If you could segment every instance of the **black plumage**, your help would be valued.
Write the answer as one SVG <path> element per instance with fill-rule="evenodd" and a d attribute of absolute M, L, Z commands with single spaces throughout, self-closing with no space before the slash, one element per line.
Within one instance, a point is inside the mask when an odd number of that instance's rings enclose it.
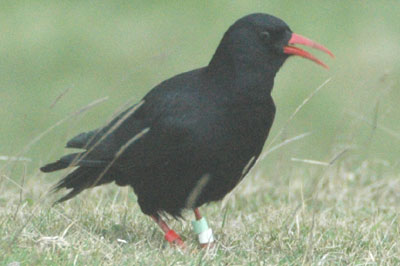
<path fill-rule="evenodd" d="M 130 185 L 136 194 L 142 211 L 146 214 L 155 217 L 164 212 L 178 217 L 185 208 L 196 208 L 207 202 L 220 200 L 238 184 L 255 162 L 260 153 L 267 138 L 275 116 L 275 106 L 271 96 L 275 75 L 290 54 L 295 54 L 308 58 L 322 65 L 322 63 L 302 50 L 290 45 L 294 35 L 286 23 L 275 17 L 265 14 L 253 14 L 244 17 L 235 22 L 224 35 L 209 65 L 173 77 L 159 84 L 148 93 L 139 104 L 128 109 L 102 128 L 86 133 L 82 133 L 69 141 L 66 147 L 84 149 L 81 153 L 71 154 L 41 168 L 42 172 L 50 172 L 73 166 L 78 167 L 58 183 L 56 189 L 66 188 L 73 190 L 59 201 L 67 200 L 87 188 L 112 182 L 122 186 Z M 197 186 L 201 190 L 193 192 Z"/>

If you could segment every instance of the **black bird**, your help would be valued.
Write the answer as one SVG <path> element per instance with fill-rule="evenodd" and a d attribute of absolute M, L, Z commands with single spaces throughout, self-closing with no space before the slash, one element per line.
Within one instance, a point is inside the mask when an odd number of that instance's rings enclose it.
<path fill-rule="evenodd" d="M 64 188 L 73 190 L 57 201 L 61 202 L 70 199 L 85 189 L 112 182 L 122 186 L 130 185 L 136 193 L 140 207 L 143 213 L 152 217 L 163 230 L 170 241 L 182 245 L 182 240 L 160 219 L 164 212 L 178 218 L 184 209 L 194 209 L 197 220 L 201 218 L 198 207 L 206 203 L 220 200 L 237 185 L 252 167 L 262 150 L 275 116 L 275 107 L 271 94 L 276 74 L 289 55 L 297 55 L 311 60 L 327 68 L 327 66 L 307 52 L 291 45 L 301 44 L 318 49 L 333 56 L 331 52 L 323 46 L 292 32 L 288 25 L 280 19 L 270 15 L 258 13 L 245 16 L 234 23 L 224 35 L 213 57 L 207 66 L 177 75 L 159 84 L 146 95 L 141 102 L 127 109 L 102 128 L 80 134 L 69 141 L 65 147 L 83 149 L 82 152 L 67 155 L 55 162 L 42 167 L 42 172 L 51 172 L 69 167 L 77 168 L 56 184 L 55 191 Z"/>

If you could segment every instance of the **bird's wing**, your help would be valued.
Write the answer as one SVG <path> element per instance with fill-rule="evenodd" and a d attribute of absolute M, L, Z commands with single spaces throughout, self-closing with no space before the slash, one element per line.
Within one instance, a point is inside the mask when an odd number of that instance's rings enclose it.
<path fill-rule="evenodd" d="M 139 104 L 130 107 L 119 115 L 104 127 L 99 129 L 77 135 L 68 142 L 67 147 L 72 148 L 82 148 L 87 150 L 85 158 L 92 160 L 110 161 L 114 160 L 117 153 L 120 158 L 119 162 L 128 161 L 132 166 L 136 163 L 152 164 L 152 161 L 158 158 L 165 158 L 173 155 L 186 149 L 193 144 L 190 140 L 194 130 L 202 131 L 201 125 L 198 124 L 199 108 L 196 106 L 198 102 L 197 93 L 193 92 L 195 86 L 188 86 L 188 82 L 182 82 L 186 75 L 194 76 L 198 72 L 192 71 L 191 73 L 180 75 L 172 78 L 160 84 L 151 90 Z M 195 125 L 201 128 L 194 128 Z M 192 80 L 191 78 L 183 81 Z"/>

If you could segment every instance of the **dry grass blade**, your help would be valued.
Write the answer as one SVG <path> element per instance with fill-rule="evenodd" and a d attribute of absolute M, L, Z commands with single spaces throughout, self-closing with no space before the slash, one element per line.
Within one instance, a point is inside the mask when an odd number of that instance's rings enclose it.
<path fill-rule="evenodd" d="M 88 151 L 89 154 L 99 143 L 100 143 L 106 138 L 113 132 L 118 128 L 120 127 L 122 123 L 138 110 L 144 103 L 145 101 L 143 100 L 140 102 L 125 114 L 103 135 L 101 137 Z"/>
<path fill-rule="evenodd" d="M 11 178 L 4 174 L 3 174 L 1 175 L 0 176 L 2 178 L 7 179 L 10 183 L 14 184 L 17 188 L 23 190 L 23 187 Z"/>
<path fill-rule="evenodd" d="M 400 140 L 400 134 L 389 128 L 384 126 L 377 123 L 376 118 L 372 121 L 360 115 L 353 112 L 348 112 L 350 115 L 360 120 L 361 121 L 365 122 L 369 125 L 370 125 L 374 128 L 380 129 L 389 135 L 399 140 Z"/>
<path fill-rule="evenodd" d="M 208 183 L 210 179 L 210 175 L 209 174 L 205 174 L 200 178 L 195 187 L 191 192 L 188 197 L 186 203 L 186 207 L 189 209 L 191 209 L 195 207 L 195 204 L 202 191 L 204 188 Z"/>
<path fill-rule="evenodd" d="M 303 101 L 295 110 L 291 115 L 284 125 L 280 130 L 274 137 L 266 147 L 266 149 L 267 151 L 270 147 L 280 136 L 286 129 L 289 124 L 301 109 L 318 93 L 321 89 L 325 87 L 325 85 L 329 83 L 332 78 L 329 78 L 326 80 L 319 86 L 306 98 Z"/>
<path fill-rule="evenodd" d="M 79 161 L 84 159 L 92 151 L 106 138 L 113 132 L 127 119 L 133 114 L 143 105 L 145 101 L 143 100 L 136 105 L 119 119 L 114 125 L 110 127 L 105 134 L 101 136 L 99 140 L 98 140 L 92 145 L 90 147 L 83 156 L 78 157 L 74 160 L 71 162 L 70 166 L 76 166 Z M 97 137 L 96 133 L 88 142 L 89 145 L 93 139 Z M 142 132 L 138 133 L 141 134 Z M 135 138 L 136 136 L 132 137 Z"/>
<path fill-rule="evenodd" d="M 146 128 L 137 134 L 122 146 L 115 155 L 113 159 L 102 172 L 97 178 L 93 184 L 91 185 L 94 187 L 108 171 L 113 165 L 115 162 L 123 153 L 128 147 L 141 138 L 146 134 L 149 132 L 150 128 Z"/>
<path fill-rule="evenodd" d="M 330 165 L 330 163 L 319 161 L 308 159 L 291 158 L 291 161 L 298 162 L 302 162 L 304 163 L 317 165 L 328 166 Z"/>
<path fill-rule="evenodd" d="M 2 155 L 4 156 L 0 156 L 0 160 L 3 161 L 22 161 L 31 162 L 32 160 L 32 159 L 25 157 L 20 157 L 10 156 L 6 156 Z"/>
<path fill-rule="evenodd" d="M 41 133 L 37 136 L 29 143 L 25 146 L 23 150 L 18 153 L 17 158 L 29 151 L 31 147 L 39 141 L 46 135 L 54 129 L 62 124 L 69 119 L 89 110 L 90 109 L 99 104 L 109 99 L 107 98 L 109 97 L 105 97 L 98 99 L 85 106 L 79 110 L 58 121 L 58 122 L 51 126 L 46 130 Z M 8 166 L 8 161 L 0 170 L 0 172 L 4 171 L 5 167 Z"/>
<path fill-rule="evenodd" d="M 64 91 L 59 94 L 50 106 L 50 109 L 54 108 L 54 107 L 59 101 L 62 98 L 71 90 L 71 87 L 67 87 Z"/>
<path fill-rule="evenodd" d="M 267 156 L 274 151 L 295 141 L 299 140 L 308 136 L 311 135 L 311 132 L 307 132 L 285 140 L 279 144 L 267 150 L 261 155 L 259 160 L 263 160 Z"/>

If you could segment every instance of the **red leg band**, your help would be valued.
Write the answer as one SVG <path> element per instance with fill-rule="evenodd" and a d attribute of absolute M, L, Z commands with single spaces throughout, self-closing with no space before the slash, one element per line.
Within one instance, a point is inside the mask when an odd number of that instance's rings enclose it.
<path fill-rule="evenodd" d="M 180 240 L 180 237 L 175 231 L 171 229 L 172 230 L 170 230 L 165 234 L 165 238 L 169 243 L 173 243 L 174 241 L 178 239 Z"/>

